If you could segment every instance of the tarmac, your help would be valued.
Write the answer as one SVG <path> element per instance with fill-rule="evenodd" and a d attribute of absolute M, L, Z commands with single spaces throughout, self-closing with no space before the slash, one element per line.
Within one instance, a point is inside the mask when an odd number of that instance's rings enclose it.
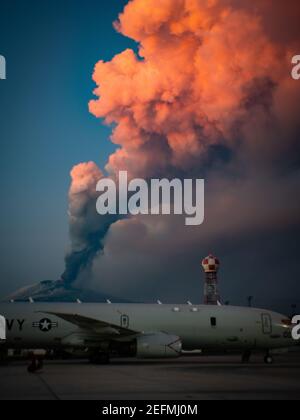
<path fill-rule="evenodd" d="M 0 400 L 91 400 L 106 401 L 119 400 L 123 401 L 130 400 L 255 400 L 300 400 L 300 353 L 276 356 L 274 365 L 265 365 L 262 361 L 262 356 L 254 356 L 250 364 L 245 365 L 241 364 L 239 356 L 216 356 L 208 357 L 200 356 L 192 357 L 188 356 L 175 360 L 146 361 L 131 359 L 115 359 L 108 365 L 92 365 L 83 360 L 59 361 L 46 361 L 43 370 L 36 374 L 28 374 L 26 361 L 11 361 L 0 367 Z"/>

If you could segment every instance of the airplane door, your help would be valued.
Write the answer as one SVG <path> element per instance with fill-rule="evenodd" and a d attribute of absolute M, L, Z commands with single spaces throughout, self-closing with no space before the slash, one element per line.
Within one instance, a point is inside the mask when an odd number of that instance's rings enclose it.
<path fill-rule="evenodd" d="M 128 315 L 123 314 L 121 317 L 121 327 L 123 328 L 127 328 L 128 330 L 129 326 L 129 319 Z"/>
<path fill-rule="evenodd" d="M 268 314 L 262 314 L 262 329 L 264 334 L 267 335 L 271 335 L 272 333 L 272 320 L 270 315 Z"/>

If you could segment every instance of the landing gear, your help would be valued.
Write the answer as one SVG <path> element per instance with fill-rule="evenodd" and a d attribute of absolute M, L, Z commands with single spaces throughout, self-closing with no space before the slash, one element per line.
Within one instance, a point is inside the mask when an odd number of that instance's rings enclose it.
<path fill-rule="evenodd" d="M 1 349 L 0 350 L 0 365 L 5 363 L 7 360 L 7 350 Z"/>
<path fill-rule="evenodd" d="M 247 351 L 243 353 L 242 358 L 242 363 L 245 364 L 249 363 L 251 358 L 252 353 L 251 351 Z"/>
<path fill-rule="evenodd" d="M 44 364 L 43 357 L 37 356 L 33 353 L 32 353 L 30 357 L 31 359 L 30 363 L 27 369 L 29 373 L 35 373 L 42 370 Z"/>
<path fill-rule="evenodd" d="M 272 355 L 271 356 L 269 352 L 268 352 L 265 357 L 264 360 L 265 364 L 266 364 L 270 365 L 274 363 L 274 359 Z"/>
<path fill-rule="evenodd" d="M 97 352 L 97 351 L 91 354 L 89 359 L 90 361 L 90 363 L 100 365 L 106 365 L 110 363 L 110 355 L 109 353 Z"/>

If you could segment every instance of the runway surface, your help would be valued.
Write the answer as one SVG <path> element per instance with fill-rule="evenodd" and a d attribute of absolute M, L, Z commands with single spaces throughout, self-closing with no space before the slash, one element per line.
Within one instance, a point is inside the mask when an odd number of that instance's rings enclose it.
<path fill-rule="evenodd" d="M 213 357 L 185 357 L 177 360 L 165 361 L 142 361 L 123 359 L 114 360 L 111 365 L 101 366 L 91 365 L 82 360 L 72 361 L 46 361 L 43 371 L 37 374 L 28 374 L 26 368 L 26 362 L 12 362 L 0 367 L 0 399 L 5 400 L 23 399 L 36 400 L 90 400 L 193 400 L 260 399 L 300 399 L 300 354 L 287 354 L 276 357 L 276 363 L 270 366 L 262 364 L 262 356 L 255 356 L 250 365 L 241 365 L 239 356 Z"/>

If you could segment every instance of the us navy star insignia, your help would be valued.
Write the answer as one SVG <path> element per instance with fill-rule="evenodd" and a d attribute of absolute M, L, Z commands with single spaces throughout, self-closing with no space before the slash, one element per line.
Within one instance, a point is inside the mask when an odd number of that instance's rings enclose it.
<path fill-rule="evenodd" d="M 39 328 L 42 332 L 49 332 L 52 328 L 56 328 L 58 327 L 58 323 L 57 322 L 53 322 L 49 319 L 48 318 L 44 318 L 38 322 L 33 322 L 32 326 L 35 328 Z"/>

